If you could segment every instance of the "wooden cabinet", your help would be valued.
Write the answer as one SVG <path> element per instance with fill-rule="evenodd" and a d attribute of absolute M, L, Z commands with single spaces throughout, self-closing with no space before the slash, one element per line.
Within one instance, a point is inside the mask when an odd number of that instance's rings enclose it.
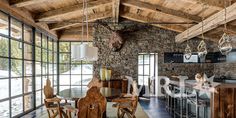
<path fill-rule="evenodd" d="M 211 105 L 211 110 L 212 118 L 236 118 L 236 85 L 234 84 L 223 84 L 216 88 L 218 92 L 219 93 L 216 93 L 212 94 Z"/>
<path fill-rule="evenodd" d="M 104 87 L 108 87 L 112 88 L 121 89 L 122 93 L 127 93 L 128 81 L 129 80 L 123 79 L 111 79 L 113 80 L 105 81 L 101 81 L 103 86 Z"/>

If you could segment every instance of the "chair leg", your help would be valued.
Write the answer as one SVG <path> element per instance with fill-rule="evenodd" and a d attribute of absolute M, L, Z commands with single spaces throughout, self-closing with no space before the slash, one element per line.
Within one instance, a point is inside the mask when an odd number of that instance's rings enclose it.
<path fill-rule="evenodd" d="M 50 118 L 50 112 L 51 111 L 47 110 L 48 116 L 48 118 Z"/>
<path fill-rule="evenodd" d="M 59 114 L 59 118 L 64 118 L 62 117 L 62 113 L 61 109 L 58 109 Z"/>

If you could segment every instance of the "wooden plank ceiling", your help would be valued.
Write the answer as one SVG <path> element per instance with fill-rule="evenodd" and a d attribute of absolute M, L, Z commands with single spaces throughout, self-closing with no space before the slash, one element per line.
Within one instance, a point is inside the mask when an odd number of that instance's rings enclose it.
<path fill-rule="evenodd" d="M 224 0 L 88 0 L 88 21 L 93 22 L 97 20 L 111 17 L 113 19 L 113 23 L 119 23 L 119 18 L 123 18 L 144 23 L 148 23 L 154 26 L 178 32 L 180 33 L 176 38 L 176 42 L 182 42 L 198 36 L 201 34 L 200 27 L 202 19 L 203 17 L 205 19 L 204 23 L 205 27 L 204 31 L 208 39 L 212 40 L 217 41 L 222 33 L 224 28 L 222 27 L 224 15 L 224 8 L 225 4 Z M 42 23 L 46 23 L 51 31 L 56 31 L 60 40 L 80 40 L 82 36 L 81 32 L 83 13 L 83 3 L 82 5 L 83 0 L 8 0 L 9 4 L 13 7 L 22 8 L 20 9 L 26 10 L 31 13 L 34 18 L 35 22 Z M 236 5 L 233 0 L 231 2 L 233 5 L 227 8 L 228 18 L 228 29 L 232 34 L 236 34 Z M 90 28 L 89 36 L 89 40 L 92 40 L 92 33 Z M 187 34 L 188 27 L 191 34 Z"/>

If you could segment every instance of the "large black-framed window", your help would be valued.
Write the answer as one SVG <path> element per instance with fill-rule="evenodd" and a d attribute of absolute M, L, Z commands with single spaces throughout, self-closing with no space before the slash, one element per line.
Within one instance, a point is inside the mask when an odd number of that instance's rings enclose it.
<path fill-rule="evenodd" d="M 57 76 L 57 70 L 56 66 L 57 60 L 53 57 L 56 56 L 57 58 L 57 42 L 54 42 L 54 40 L 46 34 L 44 34 L 39 31 L 38 30 L 36 34 L 35 28 L 28 25 L 4 12 L 0 11 L 0 118 L 18 117 L 30 111 L 43 104 L 42 100 L 43 96 L 42 89 L 45 84 L 42 82 L 46 80 L 43 78 L 50 78 L 56 88 L 57 84 L 54 84 L 56 80 Z M 35 36 L 40 33 L 39 37 Z M 35 76 L 35 73 L 40 74 Z M 38 80 L 42 83 L 38 83 L 37 79 Z M 37 99 L 40 97 L 40 100 Z M 37 65 L 40 64 L 40 66 Z"/>
<path fill-rule="evenodd" d="M 38 31 L 36 31 L 35 36 L 35 71 L 35 85 L 36 103 L 36 107 L 42 106 L 44 102 L 43 101 L 44 97 L 43 88 L 46 84 L 47 77 L 48 78 L 49 78 L 54 89 L 54 93 L 56 94 L 57 90 L 57 54 L 58 56 L 57 49 L 57 42 L 56 42 L 50 37 Z"/>
<path fill-rule="evenodd" d="M 72 55 L 72 51 L 74 50 L 71 50 L 74 44 L 75 45 L 80 45 L 81 43 L 82 42 L 59 42 L 59 91 L 61 91 L 65 89 L 74 88 L 79 88 L 80 90 L 81 95 L 83 95 L 85 94 L 87 90 L 87 86 L 90 80 L 92 79 L 93 75 L 93 63 L 91 62 L 79 61 L 73 60 Z M 83 42 L 83 43 L 87 43 L 92 46 L 92 42 Z"/>

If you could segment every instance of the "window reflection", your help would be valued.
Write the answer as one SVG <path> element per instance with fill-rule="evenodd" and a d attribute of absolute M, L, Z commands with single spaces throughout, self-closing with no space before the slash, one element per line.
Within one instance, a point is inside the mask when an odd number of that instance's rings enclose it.
<path fill-rule="evenodd" d="M 16 39 L 21 40 L 22 38 L 22 23 L 12 18 L 11 19 L 11 37 L 15 38 Z"/>
<path fill-rule="evenodd" d="M 8 32 L 9 28 L 9 24 L 8 26 L 9 21 L 8 20 L 8 16 L 5 14 L 1 12 L 0 13 L 0 33 L 5 35 L 9 35 L 9 30 Z"/>
<path fill-rule="evenodd" d="M 28 26 L 24 26 L 24 41 L 31 43 L 32 43 L 32 35 L 33 33 L 32 28 L 31 28 Z"/>

